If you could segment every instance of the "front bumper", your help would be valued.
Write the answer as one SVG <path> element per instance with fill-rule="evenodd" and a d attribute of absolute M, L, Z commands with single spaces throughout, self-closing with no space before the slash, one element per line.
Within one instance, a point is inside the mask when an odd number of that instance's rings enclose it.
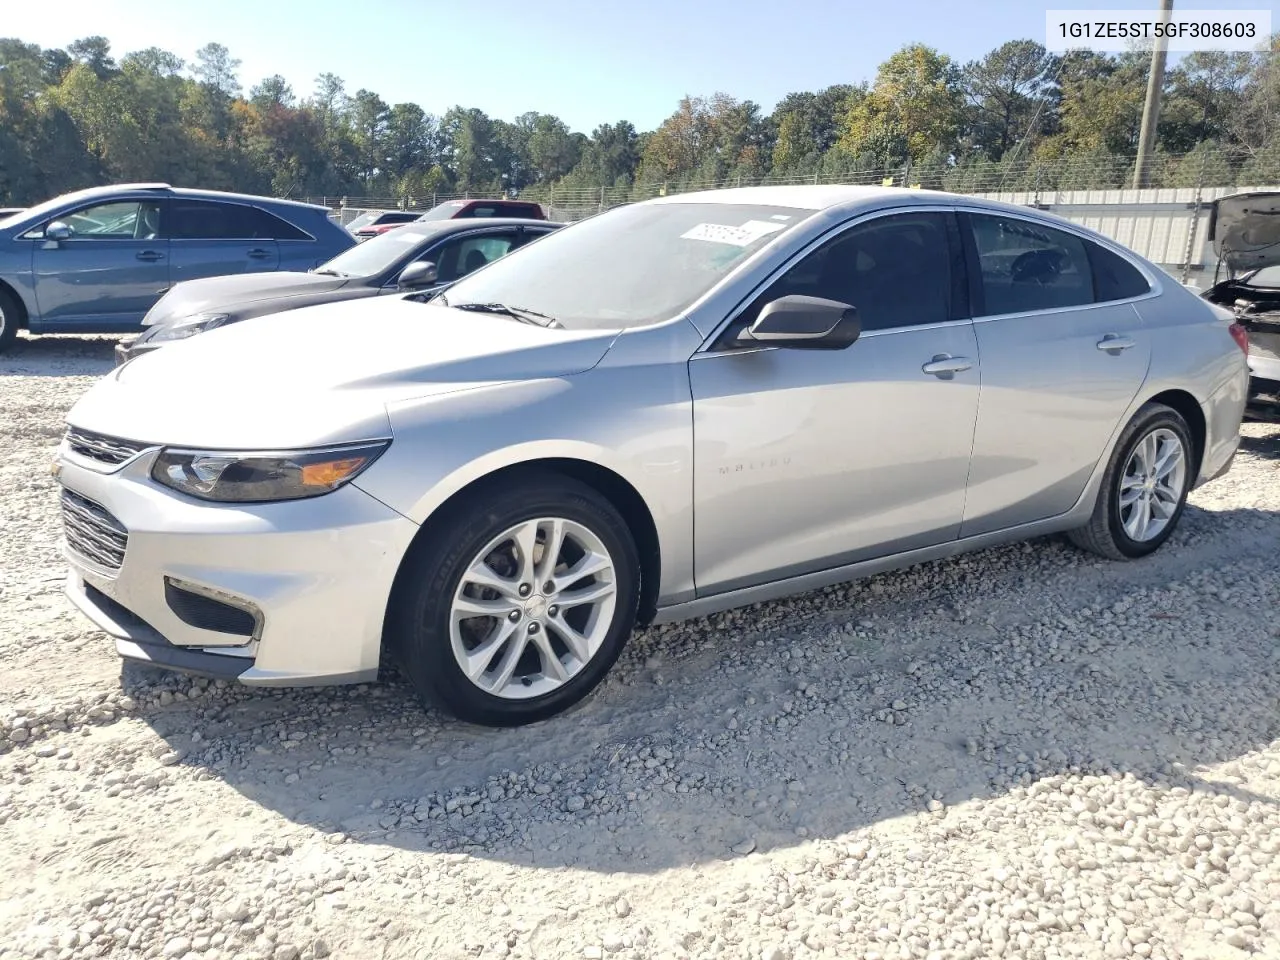
<path fill-rule="evenodd" d="M 109 569 L 66 546 L 70 567 L 66 590 L 73 603 L 114 640 L 120 656 L 176 670 L 238 680 L 249 685 L 302 685 L 359 682 L 377 677 L 383 622 L 394 576 L 418 526 L 352 485 L 314 499 L 272 504 L 211 504 L 193 500 L 159 486 L 147 476 L 157 451 L 145 451 L 116 469 L 85 461 L 64 447 L 60 456 L 60 482 L 67 489 L 103 507 L 129 534 L 119 569 Z M 252 629 L 224 633 L 215 621 L 200 621 L 174 600 L 174 584 L 252 612 Z"/>

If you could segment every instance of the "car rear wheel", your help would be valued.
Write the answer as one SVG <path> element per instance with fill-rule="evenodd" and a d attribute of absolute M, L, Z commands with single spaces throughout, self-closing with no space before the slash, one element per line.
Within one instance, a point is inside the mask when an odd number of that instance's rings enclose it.
<path fill-rule="evenodd" d="M 13 298 L 7 291 L 0 289 L 0 352 L 4 352 L 11 347 L 16 338 L 21 316 L 20 308 Z"/>
<path fill-rule="evenodd" d="M 1078 546 L 1117 561 L 1135 559 L 1151 554 L 1171 536 L 1182 515 L 1195 474 L 1193 446 L 1185 419 L 1176 411 L 1159 403 L 1144 404 L 1123 432 L 1106 471 L 1090 522 L 1067 536 Z"/>
<path fill-rule="evenodd" d="M 388 641 L 423 700 L 467 721 L 492 726 L 513 726 L 545 719 L 577 703 L 601 681 L 622 650 L 634 624 L 639 593 L 639 556 L 625 521 L 605 498 L 589 487 L 564 476 L 544 474 L 486 490 L 471 497 L 417 543 L 399 576 L 390 614 Z"/>

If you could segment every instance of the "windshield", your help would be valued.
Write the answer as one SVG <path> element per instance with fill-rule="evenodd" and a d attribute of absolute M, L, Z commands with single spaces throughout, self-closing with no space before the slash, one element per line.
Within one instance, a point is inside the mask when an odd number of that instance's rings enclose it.
<path fill-rule="evenodd" d="M 379 214 L 366 212 L 358 216 L 347 224 L 345 228 L 349 231 L 353 231 L 365 226 L 372 224 Z"/>
<path fill-rule="evenodd" d="M 465 205 L 467 201 L 459 200 L 441 203 L 422 214 L 417 219 L 420 221 L 451 219 L 455 213 Z"/>
<path fill-rule="evenodd" d="M 439 227 L 424 225 L 420 227 L 410 224 L 371 238 L 342 252 L 317 268 L 317 272 L 331 272 L 350 277 L 370 277 L 383 273 L 440 232 Z"/>
<path fill-rule="evenodd" d="M 628 205 L 591 218 L 564 229 L 455 283 L 446 293 L 448 304 L 497 303 L 550 316 L 569 329 L 611 329 L 645 325 L 674 317 L 712 287 L 742 261 L 816 212 L 805 209 L 773 206 L 678 202 Z"/>

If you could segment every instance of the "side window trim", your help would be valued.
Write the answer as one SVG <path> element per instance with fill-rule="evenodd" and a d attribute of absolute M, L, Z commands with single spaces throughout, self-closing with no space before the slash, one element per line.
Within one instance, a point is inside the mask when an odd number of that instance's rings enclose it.
<path fill-rule="evenodd" d="M 1106 237 L 1099 239 L 1078 229 L 1074 223 L 1047 222 L 1037 217 L 1023 214 L 1019 211 L 989 209 L 962 203 L 955 208 L 961 223 L 961 235 L 965 246 L 974 323 L 978 323 L 1007 318 L 1045 315 L 1096 308 L 1109 305 L 1136 303 L 1159 296 L 1164 289 L 1160 279 L 1143 265 L 1133 260 L 1128 251 Z M 982 215 L 1015 219 L 1046 229 L 1057 230 L 1075 237 L 1084 244 L 1087 256 L 1090 244 L 1103 247 L 1123 260 L 1147 281 L 1149 288 L 1146 293 L 1124 299 L 1093 302 L 1068 306 L 998 314 L 985 314 L 985 294 L 982 288 L 981 273 L 970 215 Z M 1092 271 L 1092 257 L 1089 258 Z"/>
<path fill-rule="evenodd" d="M 956 207 L 949 204 L 910 204 L 861 213 L 832 226 L 792 255 L 747 292 L 712 330 L 691 358 L 742 353 L 741 349 L 730 349 L 722 341 L 726 333 L 761 294 L 812 253 L 855 228 L 875 220 L 898 215 L 926 213 L 943 214 L 948 220 L 947 241 L 953 264 L 959 259 L 951 245 L 956 239 L 953 229 L 962 235 L 956 217 Z M 973 310 L 962 311 L 953 279 L 952 301 L 950 305 L 952 314 L 958 311 L 969 314 L 940 322 L 886 328 L 864 332 L 862 337 L 873 337 L 908 330 L 934 329 L 972 323 Z M 763 346 L 748 348 L 752 351 L 779 349 L 775 347 Z M 970 278 L 973 272 L 966 268 L 963 275 Z"/>

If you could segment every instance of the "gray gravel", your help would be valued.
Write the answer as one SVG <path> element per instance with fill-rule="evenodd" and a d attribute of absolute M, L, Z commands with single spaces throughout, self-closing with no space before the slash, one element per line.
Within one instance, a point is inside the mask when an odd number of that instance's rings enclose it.
<path fill-rule="evenodd" d="M 0 656 L 0 958 L 424 958 L 941 958 L 1022 957 L 1280 958 L 1280 427 L 1246 424 L 1246 446 L 1229 476 L 1195 493 L 1179 535 L 1153 559 L 1128 565 L 1105 564 L 1051 539 L 1011 546 L 637 635 L 602 690 L 569 715 L 520 731 L 477 730 L 422 711 L 401 680 L 332 690 L 256 691 L 119 665 L 106 638 L 86 626 L 61 596 L 55 492 L 48 470 L 66 408 L 110 363 L 110 338 L 25 338 L 0 363 L 1 430 L 9 455 L 0 466 Z"/>

